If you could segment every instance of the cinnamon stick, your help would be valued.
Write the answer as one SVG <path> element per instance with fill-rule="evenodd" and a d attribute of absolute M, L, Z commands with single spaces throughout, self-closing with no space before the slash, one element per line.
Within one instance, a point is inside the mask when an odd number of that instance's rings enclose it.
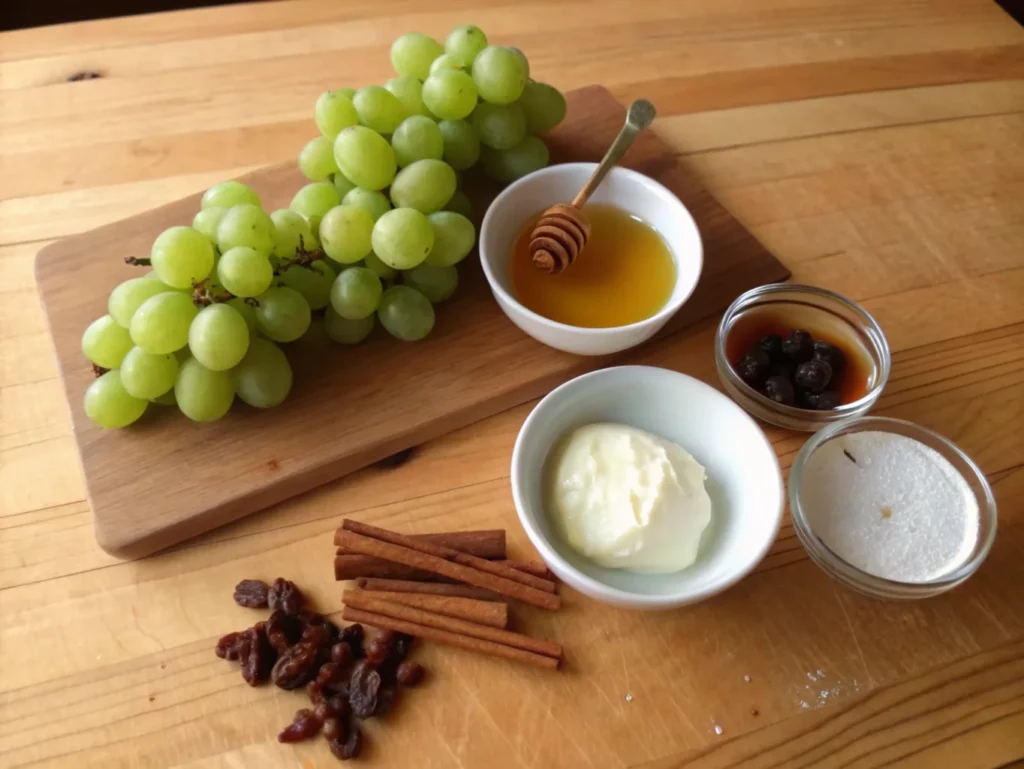
<path fill-rule="evenodd" d="M 529 652 L 516 648 L 431 627 L 349 607 L 344 607 L 342 614 L 343 619 L 349 622 L 358 622 L 378 628 L 404 633 L 429 640 L 520 662 L 544 669 L 557 670 L 561 663 L 559 659 Z"/>
<path fill-rule="evenodd" d="M 378 597 L 381 594 L 359 591 L 345 591 L 341 600 L 349 607 L 441 630 L 492 642 L 555 658 L 561 658 L 562 652 L 561 646 L 552 642 L 535 638 L 506 630 L 489 627 L 392 602 Z"/>
<path fill-rule="evenodd" d="M 448 581 L 447 578 L 400 564 L 372 557 L 354 553 L 344 548 L 339 547 L 334 562 L 335 578 L 339 581 L 367 578 L 425 581 Z M 553 580 L 553 576 L 542 563 L 527 561 L 499 560 L 498 562 L 520 571 L 524 571 L 535 576 Z"/>
<path fill-rule="evenodd" d="M 364 577 L 356 579 L 357 586 L 367 591 L 387 591 L 405 593 L 413 593 L 468 598 L 485 601 L 503 601 L 502 597 L 490 591 L 466 585 L 393 579 L 384 579 Z"/>
<path fill-rule="evenodd" d="M 547 566 L 542 562 L 505 559 L 498 562 L 515 569 L 535 576 L 544 579 L 551 581 L 555 581 L 555 576 Z"/>
<path fill-rule="evenodd" d="M 502 528 L 493 530 L 477 530 L 446 532 L 438 532 L 425 534 L 409 535 L 412 539 L 451 548 L 471 555 L 486 559 L 502 559 L 506 557 L 506 532 Z M 339 549 L 338 555 L 346 554 L 343 549 Z"/>
<path fill-rule="evenodd" d="M 559 608 L 560 601 L 557 595 L 528 586 L 461 563 L 455 562 L 408 547 L 346 530 L 338 533 L 344 547 L 352 551 L 400 563 L 482 588 L 544 608 L 554 610 Z"/>
<path fill-rule="evenodd" d="M 489 561 L 464 553 L 452 548 L 415 538 L 349 519 L 343 519 L 342 530 L 336 533 L 335 543 L 345 531 L 416 551 L 420 553 L 456 563 L 528 586 L 534 589 L 554 593 L 555 589 L 554 583 L 517 570 L 503 564 Z"/>
<path fill-rule="evenodd" d="M 503 602 L 494 602 L 462 597 L 386 591 L 373 591 L 367 594 L 385 601 L 440 615 L 503 630 L 508 624 L 508 606 Z"/>

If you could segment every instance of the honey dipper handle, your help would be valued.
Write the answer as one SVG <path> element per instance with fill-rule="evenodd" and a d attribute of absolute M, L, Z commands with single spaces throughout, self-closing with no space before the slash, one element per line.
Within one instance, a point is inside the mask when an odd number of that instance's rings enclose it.
<path fill-rule="evenodd" d="M 580 208 L 584 205 L 611 168 L 621 159 L 639 133 L 651 124 L 656 114 L 654 105 L 647 100 L 641 99 L 634 101 L 630 104 L 625 122 L 621 130 L 590 178 L 573 200 L 572 205 L 576 208 Z"/>

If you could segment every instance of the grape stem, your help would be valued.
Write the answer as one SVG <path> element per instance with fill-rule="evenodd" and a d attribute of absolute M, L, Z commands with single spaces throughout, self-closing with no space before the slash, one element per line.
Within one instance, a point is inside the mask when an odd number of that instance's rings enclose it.
<path fill-rule="evenodd" d="M 243 299 L 244 303 L 254 308 L 260 307 L 259 301 L 254 297 L 248 297 Z"/>
<path fill-rule="evenodd" d="M 193 303 L 198 306 L 204 307 L 216 303 L 226 302 L 234 298 L 234 295 L 226 291 L 219 293 L 211 293 L 208 284 L 208 278 L 201 281 L 192 281 L 193 290 L 192 297 Z"/>
<path fill-rule="evenodd" d="M 136 266 L 151 266 L 151 258 L 144 258 L 129 256 L 124 258 L 124 262 L 129 265 Z"/>
<path fill-rule="evenodd" d="M 107 373 L 110 369 L 105 368 L 100 366 L 96 364 L 92 364 L 92 370 L 96 379 Z"/>
<path fill-rule="evenodd" d="M 306 250 L 302 235 L 299 235 L 299 244 L 296 249 L 295 256 L 289 259 L 282 259 L 279 265 L 274 271 L 274 276 L 279 276 L 292 267 L 300 267 L 312 270 L 312 264 L 316 261 L 323 259 L 325 255 L 321 249 L 317 248 Z"/>

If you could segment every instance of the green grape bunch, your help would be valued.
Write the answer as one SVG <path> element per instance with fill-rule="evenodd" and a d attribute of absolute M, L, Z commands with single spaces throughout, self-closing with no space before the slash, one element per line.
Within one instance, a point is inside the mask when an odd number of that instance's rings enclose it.
<path fill-rule="evenodd" d="M 255 189 L 237 180 L 224 181 L 206 190 L 193 220 L 157 233 L 148 257 L 124 259 L 127 263 L 153 269 L 128 277 L 110 292 L 105 313 L 83 330 L 82 351 L 98 376 L 85 392 L 84 411 L 93 422 L 104 428 L 128 428 L 151 409 L 175 407 L 191 421 L 208 422 L 227 417 L 236 401 L 259 410 L 284 404 L 294 386 L 289 347 L 318 327 L 338 346 L 358 345 L 376 334 L 414 343 L 431 335 L 437 308 L 458 293 L 459 267 L 475 247 L 474 200 L 462 184 L 462 174 L 479 172 L 499 183 L 510 183 L 549 164 L 549 151 L 541 135 L 555 128 L 566 116 L 566 100 L 556 87 L 531 79 L 528 59 L 519 49 L 491 44 L 483 30 L 469 23 L 453 29 L 442 42 L 420 32 L 403 33 L 391 44 L 390 57 L 396 76 L 384 84 L 324 91 L 312 107 L 317 133 L 301 148 L 296 165 L 309 182 L 295 191 L 287 208 L 268 209 Z"/>

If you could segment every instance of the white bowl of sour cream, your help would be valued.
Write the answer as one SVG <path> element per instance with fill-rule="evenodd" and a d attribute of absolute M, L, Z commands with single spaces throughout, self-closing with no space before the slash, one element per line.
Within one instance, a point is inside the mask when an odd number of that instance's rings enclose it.
<path fill-rule="evenodd" d="M 512 454 L 511 483 L 517 514 L 530 540 L 548 566 L 569 586 L 602 603 L 641 609 L 673 608 L 700 601 L 735 584 L 758 564 L 776 538 L 783 512 L 784 484 L 774 450 L 756 422 L 726 396 L 695 378 L 668 370 L 638 365 L 602 369 L 579 377 L 553 390 L 536 406 L 522 426 Z M 616 494 L 636 497 L 636 524 L 600 512 L 602 500 L 616 500 Z M 614 425 L 646 432 L 653 438 L 626 430 L 615 432 Z M 698 466 L 705 468 L 703 490 Z M 622 483 L 632 484 L 631 490 L 623 493 Z M 673 571 L 665 571 L 679 564 L 690 564 Z"/>

